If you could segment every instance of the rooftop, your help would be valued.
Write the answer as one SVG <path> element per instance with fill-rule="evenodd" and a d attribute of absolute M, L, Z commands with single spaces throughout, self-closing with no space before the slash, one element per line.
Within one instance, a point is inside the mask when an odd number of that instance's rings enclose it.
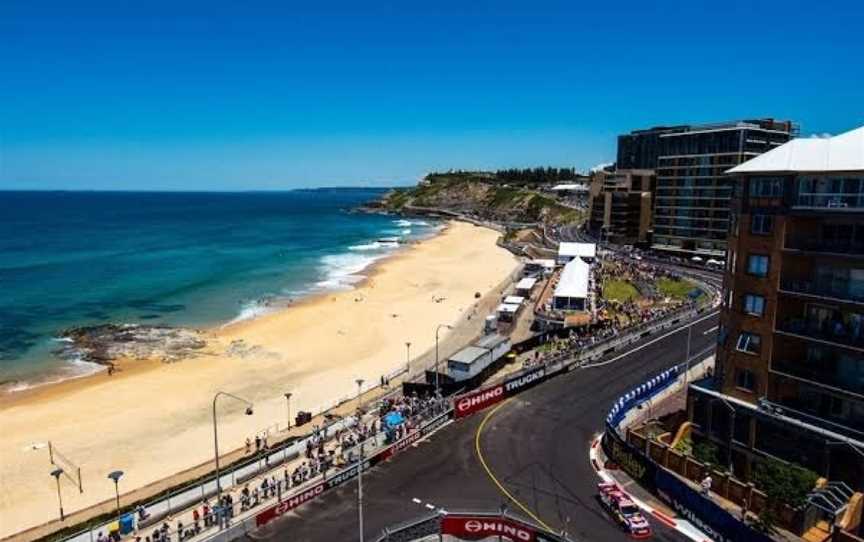
<path fill-rule="evenodd" d="M 778 147 L 756 157 L 727 171 L 728 174 L 768 173 L 821 172 L 864 172 L 864 126 L 853 130 L 830 138 L 804 138 L 794 139 Z"/>
<path fill-rule="evenodd" d="M 586 298 L 588 294 L 588 289 L 590 266 L 578 257 L 567 264 L 564 268 L 554 292 L 554 297 Z"/>
<path fill-rule="evenodd" d="M 592 243 L 560 242 L 558 250 L 558 255 L 568 257 L 579 257 L 594 258 L 596 255 L 596 244 Z"/>

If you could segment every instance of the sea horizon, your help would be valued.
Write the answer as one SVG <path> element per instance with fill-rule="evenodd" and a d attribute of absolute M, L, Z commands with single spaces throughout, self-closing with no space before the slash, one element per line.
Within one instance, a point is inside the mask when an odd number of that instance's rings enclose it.
<path fill-rule="evenodd" d="M 349 211 L 385 192 L 387 188 L 317 187 L 277 191 L 212 192 L 136 191 L 3 191 L 5 204 L 0 201 L 10 227 L 0 234 L 0 390 L 9 392 L 91 374 L 103 368 L 62 352 L 64 345 L 58 335 L 65 328 L 113 323 L 207 328 L 252 318 L 301 298 L 323 292 L 350 288 L 364 278 L 363 271 L 394 251 L 399 244 L 379 242 L 387 236 L 407 243 L 427 237 L 437 231 L 431 222 Z"/>

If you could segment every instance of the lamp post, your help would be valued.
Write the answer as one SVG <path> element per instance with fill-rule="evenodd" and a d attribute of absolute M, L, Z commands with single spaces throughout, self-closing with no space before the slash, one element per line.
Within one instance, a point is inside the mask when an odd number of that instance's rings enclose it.
<path fill-rule="evenodd" d="M 406 373 L 410 373 L 410 350 L 411 342 L 407 342 L 405 343 L 406 347 Z M 406 375 L 406 377 L 411 375 Z"/>
<path fill-rule="evenodd" d="M 213 427 L 214 441 L 214 449 L 217 495 L 217 503 L 221 496 L 221 485 L 219 469 L 218 433 L 217 424 L 217 412 L 216 407 L 218 398 L 221 396 L 232 398 L 247 405 L 245 415 L 253 415 L 253 404 L 249 401 L 240 397 L 227 392 L 218 391 L 214 396 L 212 406 Z"/>
<path fill-rule="evenodd" d="M 58 467 L 53 470 L 50 474 L 55 478 L 56 483 L 58 500 L 59 504 L 60 518 L 61 522 L 65 520 L 59 481 L 60 476 L 64 473 L 63 469 Z"/>
<path fill-rule="evenodd" d="M 361 437 L 359 449 L 358 472 L 358 508 L 359 530 L 359 538 L 360 542 L 364 542 L 363 509 L 362 476 L 363 460 L 363 448 L 364 442 Z M 361 417 L 361 409 L 360 404 L 363 379 L 357 379 L 356 381 L 358 389 L 357 396 L 357 424 L 360 425 Z"/>
<path fill-rule="evenodd" d="M 116 507 L 118 519 L 120 515 L 119 486 L 119 479 L 124 475 L 123 471 L 117 470 L 108 474 L 108 478 L 114 482 L 115 488 Z"/>
<path fill-rule="evenodd" d="M 438 368 L 439 364 L 439 333 L 441 328 L 444 327 L 451 330 L 454 328 L 450 325 L 446 324 L 440 324 L 436 327 L 435 340 L 435 393 L 436 397 L 440 395 L 439 378 L 439 372 Z"/>
<path fill-rule="evenodd" d="M 291 418 L 290 413 L 290 400 L 292 396 L 292 392 L 287 392 L 283 394 L 286 399 L 287 413 L 287 426 L 286 430 L 291 428 L 290 427 L 290 422 Z"/>
<path fill-rule="evenodd" d="M 688 330 L 686 346 L 685 364 L 684 387 L 686 392 L 687 387 L 689 378 L 690 358 L 691 349 L 692 331 L 693 324 L 692 323 L 688 325 L 687 331 Z"/>

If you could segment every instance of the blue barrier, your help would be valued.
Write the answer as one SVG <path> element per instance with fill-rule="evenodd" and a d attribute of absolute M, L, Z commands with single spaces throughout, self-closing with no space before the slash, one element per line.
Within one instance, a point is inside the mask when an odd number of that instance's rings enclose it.
<path fill-rule="evenodd" d="M 672 385 L 679 376 L 679 367 L 675 366 L 654 377 L 647 382 L 630 391 L 616 401 L 608 415 L 607 415 L 606 423 L 616 428 L 631 410 L 641 404 L 649 400 Z"/>
<path fill-rule="evenodd" d="M 769 536 L 754 530 L 742 523 L 731 514 L 708 498 L 702 495 L 668 471 L 658 467 L 656 471 L 655 483 L 656 489 L 661 498 L 673 507 L 678 514 L 689 521 L 715 541 L 724 542 L 773 542 Z"/>
<path fill-rule="evenodd" d="M 678 515 L 686 519 L 714 540 L 725 542 L 773 542 L 770 537 L 747 526 L 724 509 L 661 466 L 657 465 L 649 456 L 626 441 L 618 432 L 618 427 L 630 411 L 671 386 L 682 371 L 676 366 L 665 371 L 627 393 L 616 401 L 606 418 L 606 429 L 602 444 L 607 456 L 618 462 L 625 471 L 641 485 L 656 493 L 676 511 Z"/>

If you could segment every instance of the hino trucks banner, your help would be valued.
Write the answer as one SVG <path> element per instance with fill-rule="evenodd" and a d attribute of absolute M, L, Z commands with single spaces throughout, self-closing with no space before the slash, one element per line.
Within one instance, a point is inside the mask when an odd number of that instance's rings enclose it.
<path fill-rule="evenodd" d="M 454 418 L 460 418 L 465 417 L 517 394 L 545 380 L 560 371 L 562 367 L 559 363 L 557 367 L 549 368 L 544 366 L 520 373 L 506 380 L 502 383 L 459 396 L 454 399 Z"/>

